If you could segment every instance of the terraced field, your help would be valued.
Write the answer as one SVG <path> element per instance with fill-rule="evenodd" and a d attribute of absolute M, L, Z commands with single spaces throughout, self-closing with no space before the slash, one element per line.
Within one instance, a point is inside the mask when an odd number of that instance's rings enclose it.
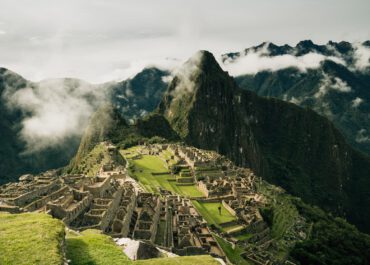
<path fill-rule="evenodd" d="M 236 218 L 232 215 L 223 207 L 221 203 L 217 202 L 205 202 L 193 201 L 193 204 L 204 218 L 205 218 L 208 223 L 213 224 L 219 225 L 219 224 L 228 222 L 236 220 Z M 219 212 L 218 207 L 221 207 L 221 215 Z"/>
<path fill-rule="evenodd" d="M 166 166 L 165 161 L 158 156 L 150 155 L 139 155 L 137 152 L 137 147 L 136 147 L 125 150 L 121 150 L 121 154 L 128 160 L 129 164 L 129 174 L 134 178 L 138 180 L 148 192 L 159 193 L 159 189 L 160 187 L 186 197 L 202 197 L 203 195 L 197 188 L 194 184 L 185 184 L 177 185 L 176 179 L 176 175 L 172 176 L 171 174 L 167 173 L 168 169 Z M 171 156 L 168 153 L 167 156 Z"/>
<path fill-rule="evenodd" d="M 192 203 L 197 210 L 209 224 L 213 224 L 225 232 L 230 232 L 237 231 L 243 228 L 243 226 L 237 225 L 231 225 L 227 227 L 222 227 L 221 224 L 238 220 L 233 216 L 218 202 L 201 202 L 196 200 L 195 198 L 204 197 L 203 193 L 199 191 L 194 184 L 177 184 L 176 179 L 177 175 L 172 175 L 168 173 L 168 169 L 165 161 L 172 156 L 168 151 L 163 152 L 163 157 L 152 155 L 143 155 L 139 154 L 139 147 L 135 147 L 124 150 L 121 150 L 121 154 L 129 161 L 129 173 L 133 178 L 137 179 L 148 192 L 159 193 L 159 187 L 168 190 L 185 197 L 193 198 Z M 219 212 L 218 207 L 221 206 L 221 215 Z M 181 171 L 186 173 L 186 170 Z"/>

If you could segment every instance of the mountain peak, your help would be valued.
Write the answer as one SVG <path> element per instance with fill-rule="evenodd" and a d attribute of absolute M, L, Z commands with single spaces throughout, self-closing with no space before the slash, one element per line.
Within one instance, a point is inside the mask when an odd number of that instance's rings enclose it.
<path fill-rule="evenodd" d="M 216 65 L 219 66 L 214 56 L 211 52 L 204 50 L 199 50 L 186 62 L 185 62 L 184 66 L 188 66 L 191 65 L 195 66 L 200 69 L 207 69 L 208 67 Z"/>
<path fill-rule="evenodd" d="M 311 41 L 313 40 L 302 40 L 304 41 L 300 41 L 297 45 L 297 47 L 307 48 L 311 48 L 317 46 Z"/>

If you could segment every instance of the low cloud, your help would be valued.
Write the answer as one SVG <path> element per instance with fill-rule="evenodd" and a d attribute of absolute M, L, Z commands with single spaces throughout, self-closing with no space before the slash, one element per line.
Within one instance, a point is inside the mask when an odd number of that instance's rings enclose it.
<path fill-rule="evenodd" d="M 175 97 L 173 98 L 178 98 L 186 93 L 192 92 L 194 88 L 195 84 L 194 82 L 197 76 L 200 72 L 201 71 L 200 66 L 203 55 L 203 51 L 199 51 L 196 53 L 188 60 L 181 66 L 172 71 L 172 75 L 177 77 L 178 79 L 178 83 L 175 89 L 176 90 L 171 91 L 171 95 Z"/>
<path fill-rule="evenodd" d="M 7 106 L 11 109 L 17 109 L 22 111 L 25 115 L 19 137 L 26 142 L 26 148 L 25 153 L 29 154 L 35 152 L 51 147 L 63 144 L 66 139 L 82 135 L 90 116 L 96 109 L 106 98 L 104 91 L 101 87 L 90 85 L 82 81 L 69 79 L 65 80 L 61 79 L 43 81 L 17 90 L 10 87 L 7 88 L 4 96 L 7 101 Z"/>
<path fill-rule="evenodd" d="M 363 103 L 364 100 L 362 98 L 356 97 L 352 102 L 352 106 L 353 108 L 357 108 L 361 103 Z"/>
<path fill-rule="evenodd" d="M 324 73 L 324 77 L 321 81 L 321 84 L 318 90 L 315 94 L 314 96 L 315 98 L 319 98 L 325 95 L 331 90 L 338 91 L 336 92 L 346 93 L 351 92 L 351 88 L 346 82 L 341 79 L 337 77 L 330 77 L 329 75 L 325 74 Z"/>
<path fill-rule="evenodd" d="M 370 137 L 367 133 L 366 129 L 362 129 L 358 131 L 356 137 L 356 142 L 361 143 L 365 143 L 370 142 Z"/>
<path fill-rule="evenodd" d="M 122 65 L 118 67 L 108 74 L 102 75 L 99 79 L 100 82 L 113 81 L 122 81 L 133 77 L 144 69 L 146 68 L 153 67 L 166 71 L 173 71 L 181 64 L 181 60 L 174 58 L 166 58 L 162 59 L 160 58 L 156 58 L 152 60 L 134 60 L 126 64 Z"/>
<path fill-rule="evenodd" d="M 355 46 L 355 49 L 354 55 L 355 63 L 355 68 L 358 70 L 362 71 L 366 69 L 370 66 L 370 48 L 358 43 L 353 45 Z"/>
<path fill-rule="evenodd" d="M 343 60 L 337 57 L 330 56 L 326 56 L 316 53 L 311 52 L 302 56 L 297 56 L 289 54 L 274 56 L 269 56 L 269 53 L 266 48 L 268 44 L 266 44 L 261 50 L 254 52 L 255 51 L 250 51 L 234 60 L 233 59 L 224 61 L 223 66 L 225 70 L 229 72 L 233 76 L 237 76 L 247 74 L 255 74 L 261 71 L 267 70 L 270 71 L 275 71 L 286 68 L 290 67 L 294 67 L 304 72 L 308 69 L 313 69 L 319 67 L 322 61 L 327 60 L 331 60 L 337 63 L 342 64 L 346 64 Z"/>

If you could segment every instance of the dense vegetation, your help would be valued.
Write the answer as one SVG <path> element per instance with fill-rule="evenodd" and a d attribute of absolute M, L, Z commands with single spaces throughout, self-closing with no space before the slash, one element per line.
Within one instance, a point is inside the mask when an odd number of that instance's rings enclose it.
<path fill-rule="evenodd" d="M 302 264 L 311 264 L 320 265 L 335 264 L 342 265 L 351 264 L 370 264 L 370 236 L 360 232 L 353 226 L 347 223 L 344 219 L 336 218 L 331 215 L 326 213 L 317 207 L 313 207 L 304 203 L 299 199 L 295 199 L 295 203 L 301 215 L 305 217 L 308 221 L 313 222 L 313 226 L 310 239 L 297 244 L 291 252 L 292 257 Z"/>

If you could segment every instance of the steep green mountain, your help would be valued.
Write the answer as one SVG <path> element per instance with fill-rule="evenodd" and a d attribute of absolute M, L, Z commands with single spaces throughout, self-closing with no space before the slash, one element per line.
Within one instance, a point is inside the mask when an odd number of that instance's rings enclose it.
<path fill-rule="evenodd" d="M 132 78 L 113 85 L 111 95 L 112 103 L 117 106 L 126 119 L 136 119 L 144 116 L 154 110 L 160 102 L 167 87 L 167 83 L 163 80 L 170 74 L 166 71 L 163 71 L 153 67 L 149 68 L 146 68 Z"/>
<path fill-rule="evenodd" d="M 82 158 L 88 154 L 98 143 L 108 140 L 108 139 L 115 143 L 120 138 L 122 132 L 129 127 L 125 120 L 121 116 L 117 109 L 110 105 L 104 105 L 97 110 L 92 116 L 86 129 L 81 140 L 76 156 L 72 160 L 69 166 L 70 170 L 74 168 L 80 163 Z"/>
<path fill-rule="evenodd" d="M 53 168 L 58 168 L 67 164 L 76 151 L 80 141 L 80 135 L 68 135 L 62 139 L 55 145 L 49 145 L 39 150 L 32 150 L 30 153 L 27 147 L 27 141 L 22 137 L 23 121 L 35 114 L 32 109 L 25 108 L 12 100 L 14 95 L 22 95 L 25 100 L 23 103 L 28 104 L 37 89 L 47 89 L 57 87 L 63 89 L 66 94 L 73 93 L 82 82 L 76 79 L 62 79 L 46 80 L 39 83 L 34 83 L 27 80 L 15 73 L 5 68 L 0 68 L 0 131 L 1 135 L 0 140 L 0 157 L 1 161 L 0 168 L 0 183 L 4 183 L 17 178 L 22 174 L 29 173 L 38 173 Z M 86 97 L 93 102 L 97 98 L 91 93 L 86 90 Z M 59 105 L 59 102 L 54 103 Z"/>
<path fill-rule="evenodd" d="M 110 141 L 120 147 L 124 148 L 139 144 L 145 141 L 151 143 L 166 141 L 174 141 L 180 139 L 176 133 L 171 127 L 166 119 L 162 116 L 154 113 L 136 121 L 134 124 L 128 125 L 119 108 L 111 104 L 100 107 L 93 115 L 82 137 L 77 153 L 66 168 L 66 171 L 70 172 L 74 172 L 78 171 L 78 166 L 81 162 L 94 148 L 98 144 L 104 141 Z"/>
<path fill-rule="evenodd" d="M 368 223 L 370 202 L 369 185 L 370 159 L 354 150 L 348 145 L 342 135 L 329 120 L 308 109 L 303 109 L 293 104 L 274 99 L 262 98 L 251 92 L 239 88 L 233 78 L 223 71 L 209 52 L 201 51 L 184 64 L 172 81 L 158 111 L 164 115 L 174 129 L 188 144 L 205 149 L 211 149 L 225 155 L 239 165 L 251 167 L 256 173 L 268 181 L 283 187 L 289 192 L 302 198 L 307 202 L 318 205 L 338 215 L 345 217 L 364 231 L 370 231 Z"/>
<path fill-rule="evenodd" d="M 260 58 L 276 59 L 280 56 L 292 55 L 298 57 L 309 53 L 313 53 L 325 56 L 331 56 L 321 62 L 317 68 L 313 68 L 302 71 L 297 68 L 292 67 L 275 70 L 263 70 L 254 74 L 239 75 L 235 78 L 238 85 L 242 88 L 256 92 L 259 96 L 273 97 L 293 103 L 303 107 L 307 107 L 326 117 L 333 122 L 342 133 L 350 144 L 357 149 L 370 155 L 370 72 L 369 63 L 363 62 L 362 68 L 358 68 L 361 61 L 366 59 L 366 53 L 361 60 L 359 48 L 370 52 L 368 41 L 357 45 L 346 42 L 330 42 L 325 45 L 317 45 L 310 41 L 302 41 L 294 47 L 286 45 L 280 46 L 270 43 L 264 43 L 258 46 L 246 49 L 243 53 L 232 53 L 223 55 L 223 60 L 231 64 L 235 63 L 245 55 L 242 54 L 254 53 L 259 54 Z M 334 62 L 333 58 L 341 59 L 342 63 Z"/>

